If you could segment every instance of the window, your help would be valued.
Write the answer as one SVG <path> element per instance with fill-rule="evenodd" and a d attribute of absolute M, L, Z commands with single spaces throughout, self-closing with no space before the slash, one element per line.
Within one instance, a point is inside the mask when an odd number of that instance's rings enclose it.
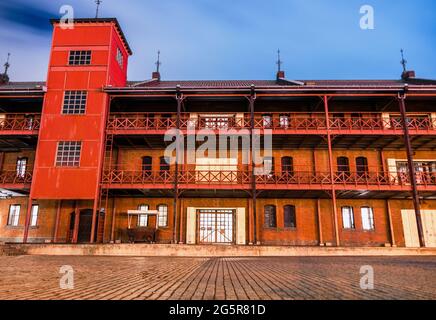
<path fill-rule="evenodd" d="M 58 146 L 56 162 L 56 166 L 63 167 L 78 167 L 80 163 L 80 158 L 82 143 L 80 142 L 59 142 Z"/>
<path fill-rule="evenodd" d="M 350 173 L 349 159 L 346 157 L 338 157 L 337 160 L 337 169 L 339 174 L 349 175 Z"/>
<path fill-rule="evenodd" d="M 374 230 L 375 228 L 374 219 L 374 215 L 373 208 L 369 207 L 363 207 L 361 208 L 361 212 L 362 224 L 363 230 Z"/>
<path fill-rule="evenodd" d="M 264 211 L 264 224 L 265 228 L 275 228 L 277 227 L 276 216 L 276 206 L 272 205 L 267 205 L 269 206 L 265 206 Z"/>
<path fill-rule="evenodd" d="M 295 228 L 297 227 L 296 220 L 296 211 L 295 206 L 291 205 L 288 205 L 284 207 L 284 227 L 287 228 Z"/>
<path fill-rule="evenodd" d="M 169 161 L 167 160 L 170 160 L 165 157 L 160 157 L 160 171 L 169 171 L 170 169 Z"/>
<path fill-rule="evenodd" d="M 19 224 L 20 209 L 20 205 L 11 205 L 9 211 L 8 222 L 8 226 L 18 226 Z"/>
<path fill-rule="evenodd" d="M 152 157 L 146 156 L 142 158 L 142 170 L 144 171 L 151 172 L 152 170 Z"/>
<path fill-rule="evenodd" d="M 37 226 L 38 218 L 39 209 L 39 205 L 32 205 L 31 212 L 31 220 L 30 225 L 31 227 L 35 227 Z"/>
<path fill-rule="evenodd" d="M 264 165 L 265 175 L 269 177 L 270 178 L 272 178 L 275 170 L 275 162 L 274 157 L 265 157 L 264 160 Z"/>
<path fill-rule="evenodd" d="M 90 65 L 91 63 L 91 51 L 70 51 L 69 60 L 69 65 Z"/>
<path fill-rule="evenodd" d="M 289 115 L 280 115 L 280 126 L 283 128 L 287 128 L 289 127 L 290 119 Z"/>
<path fill-rule="evenodd" d="M 85 91 L 66 91 L 64 97 L 63 107 L 62 112 L 64 114 L 85 114 L 87 99 L 87 92 Z"/>
<path fill-rule="evenodd" d="M 28 160 L 27 158 L 18 158 L 17 160 L 16 169 L 17 177 L 20 178 L 24 178 L 26 173 L 27 164 Z"/>
<path fill-rule="evenodd" d="M 346 206 L 348 207 L 342 207 L 342 212 L 343 228 L 346 229 L 355 229 L 354 216 L 354 214 L 353 207 L 352 207 Z"/>
<path fill-rule="evenodd" d="M 138 227 L 147 227 L 148 225 L 148 215 L 139 215 L 138 220 Z M 147 211 L 149 210 L 149 206 L 147 205 L 140 205 L 139 207 L 138 205 L 138 210 L 141 211 Z"/>
<path fill-rule="evenodd" d="M 270 115 L 264 115 L 262 116 L 263 120 L 263 127 L 266 128 L 271 128 L 273 124 L 272 116 Z"/>
<path fill-rule="evenodd" d="M 158 220 L 158 226 L 161 227 L 167 227 L 168 225 L 168 206 L 166 205 L 160 205 L 157 207 L 158 213 L 159 211 Z"/>
<path fill-rule="evenodd" d="M 357 158 L 356 159 L 356 167 L 357 175 L 359 176 L 363 176 L 368 173 L 368 161 L 366 157 L 359 157 Z"/>
<path fill-rule="evenodd" d="M 294 173 L 293 162 L 293 158 L 291 157 L 283 157 L 282 160 L 282 173 L 285 175 L 293 175 Z"/>
<path fill-rule="evenodd" d="M 118 48 L 117 47 L 117 52 L 116 59 L 120 67 L 123 68 L 124 62 L 124 57 L 122 51 Z"/>

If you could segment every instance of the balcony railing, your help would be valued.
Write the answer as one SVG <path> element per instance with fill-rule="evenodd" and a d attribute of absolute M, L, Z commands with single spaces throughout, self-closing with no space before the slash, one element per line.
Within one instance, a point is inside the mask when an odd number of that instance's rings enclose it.
<path fill-rule="evenodd" d="M 26 114 L 9 114 L 0 116 L 0 133 L 3 132 L 33 132 L 39 130 L 41 121 L 41 117 L 40 114 L 34 114 L 30 115 Z"/>
<path fill-rule="evenodd" d="M 33 176 L 32 172 L 27 171 L 25 172 L 18 172 L 15 170 L 7 170 L 5 171 L 1 171 L 0 174 L 0 187 L 11 186 L 16 186 L 21 187 L 25 185 L 30 185 L 32 181 L 32 176 Z"/>
<path fill-rule="evenodd" d="M 364 190 L 381 189 L 391 190 L 400 189 L 409 190 L 411 185 L 408 173 L 392 172 L 336 172 L 332 175 L 328 172 L 295 171 L 293 172 L 279 172 L 259 175 L 255 175 L 255 181 L 258 189 L 329 189 L 333 184 L 339 189 L 351 189 Z M 252 175 L 251 170 L 205 170 L 180 170 L 178 174 L 178 187 L 191 189 L 212 187 L 226 189 L 251 189 Z M 149 188 L 170 188 L 174 185 L 175 175 L 174 171 L 136 171 L 115 169 L 104 171 L 102 183 L 108 188 L 131 188 L 145 186 Z M 417 172 L 417 184 L 421 187 L 430 187 L 436 191 L 436 173 L 428 172 Z"/>
<path fill-rule="evenodd" d="M 314 113 L 310 114 L 294 113 L 285 115 L 279 114 L 268 115 L 257 113 L 254 118 L 254 128 L 263 130 L 270 129 L 286 133 L 304 134 L 305 132 L 326 131 L 328 126 L 323 113 Z M 398 115 L 387 116 L 380 114 L 361 114 L 357 117 L 340 115 L 332 113 L 328 123 L 330 130 L 343 132 L 356 131 L 363 131 L 367 133 L 391 133 L 402 134 L 403 128 L 402 121 Z M 149 113 L 131 114 L 115 114 L 110 115 L 107 128 L 110 131 L 129 131 L 160 132 L 176 128 L 177 124 L 176 114 L 153 114 Z M 209 129 L 213 130 L 228 129 L 249 129 L 251 125 L 250 114 L 242 113 L 236 115 L 220 114 L 196 114 L 182 113 L 179 129 L 185 130 L 189 129 L 194 130 Z M 408 128 L 413 132 L 436 131 L 436 119 L 432 119 L 429 115 L 414 115 L 408 117 L 407 122 Z"/>

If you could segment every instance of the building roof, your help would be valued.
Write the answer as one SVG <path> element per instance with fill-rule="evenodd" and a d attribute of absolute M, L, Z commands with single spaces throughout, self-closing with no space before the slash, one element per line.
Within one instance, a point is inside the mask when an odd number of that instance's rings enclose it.
<path fill-rule="evenodd" d="M 126 37 L 117 19 L 118 18 L 75 18 L 73 23 L 114 23 L 121 38 L 130 56 L 134 53 L 133 52 L 130 47 Z M 53 24 L 56 23 L 60 23 L 60 19 L 52 19 L 49 21 Z"/>
<path fill-rule="evenodd" d="M 39 82 L 9 82 L 5 84 L 0 84 L 0 92 L 3 91 L 44 91 L 45 84 L 46 83 L 41 81 Z"/>

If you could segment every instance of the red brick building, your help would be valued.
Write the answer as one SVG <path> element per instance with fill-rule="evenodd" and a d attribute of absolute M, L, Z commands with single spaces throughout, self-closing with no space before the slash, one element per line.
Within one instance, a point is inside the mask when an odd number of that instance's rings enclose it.
<path fill-rule="evenodd" d="M 332 246 L 436 246 L 436 81 L 416 78 L 413 72 L 404 72 L 400 80 L 334 81 L 290 81 L 280 70 L 275 81 L 161 81 L 159 72 L 154 73 L 152 79 L 141 82 L 127 82 L 128 59 L 132 52 L 116 19 L 78 19 L 72 29 L 63 29 L 57 21 L 53 21 L 54 31 L 47 80 L 40 83 L 15 83 L 4 74 L 0 82 L 0 242 L 47 242 L 45 243 L 125 242 L 147 234 L 158 225 L 155 242 L 198 244 L 202 243 Z M 195 163 L 167 164 L 165 150 L 172 141 L 165 142 L 164 135 L 171 129 L 177 129 L 186 138 L 192 130 L 208 129 L 211 133 L 226 129 L 238 130 L 252 141 L 255 132 L 272 135 L 273 153 L 263 161 L 273 167 L 269 173 L 257 174 L 254 162 L 242 163 L 243 151 L 228 149 L 225 155 L 196 158 Z M 185 159 L 189 154 L 178 149 Z"/>

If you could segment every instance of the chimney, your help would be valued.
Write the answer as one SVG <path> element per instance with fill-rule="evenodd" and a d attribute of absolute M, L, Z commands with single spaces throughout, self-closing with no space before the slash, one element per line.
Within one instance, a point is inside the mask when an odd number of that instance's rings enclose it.
<path fill-rule="evenodd" d="M 152 73 L 152 78 L 153 80 L 157 80 L 160 81 L 161 79 L 161 77 L 160 72 L 156 71 Z"/>
<path fill-rule="evenodd" d="M 284 79 L 285 79 L 285 71 L 278 71 L 277 74 L 277 80 Z"/>
<path fill-rule="evenodd" d="M 406 80 L 413 79 L 416 77 L 415 71 L 411 70 L 412 71 L 404 71 L 401 76 L 402 80 Z"/>

